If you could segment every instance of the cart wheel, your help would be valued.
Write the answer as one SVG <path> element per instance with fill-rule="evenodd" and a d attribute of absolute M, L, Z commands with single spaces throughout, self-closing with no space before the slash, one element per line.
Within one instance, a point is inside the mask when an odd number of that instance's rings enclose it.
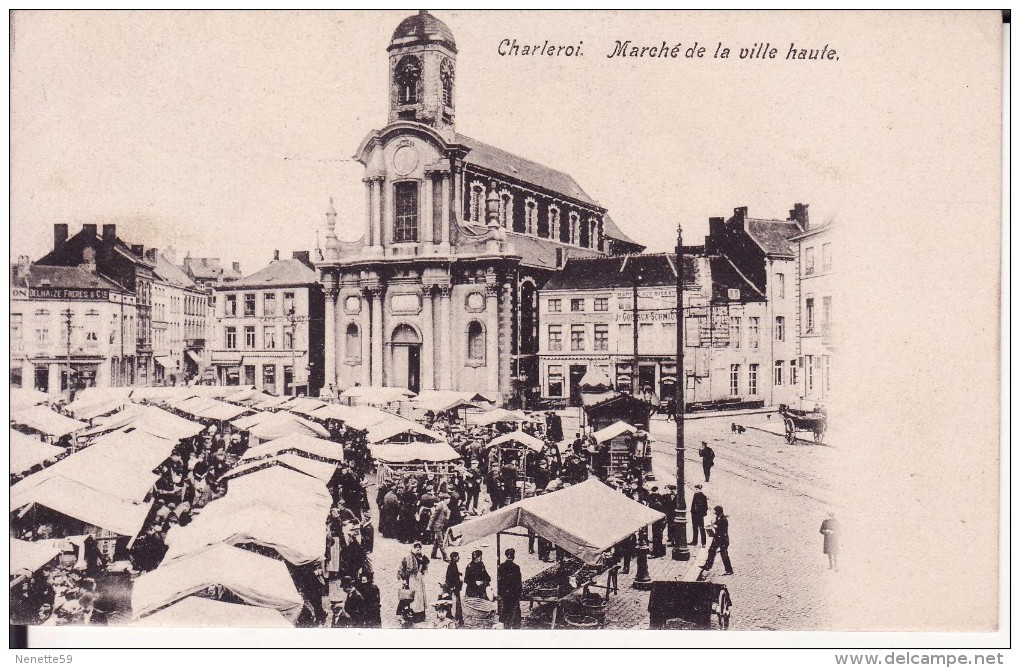
<path fill-rule="evenodd" d="M 786 430 L 786 442 L 791 445 L 795 443 L 796 439 L 795 434 L 795 426 L 793 420 L 790 418 L 785 418 L 784 422 Z"/>
<path fill-rule="evenodd" d="M 720 630 L 727 630 L 730 622 L 731 606 L 731 600 L 727 590 L 721 590 L 715 606 L 716 608 L 715 612 Z"/>

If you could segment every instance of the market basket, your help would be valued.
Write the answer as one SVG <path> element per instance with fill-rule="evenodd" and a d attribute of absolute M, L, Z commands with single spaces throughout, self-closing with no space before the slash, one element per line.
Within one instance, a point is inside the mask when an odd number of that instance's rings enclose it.
<path fill-rule="evenodd" d="M 471 629 L 490 629 L 496 622 L 497 605 L 495 601 L 490 601 L 484 598 L 472 597 L 464 597 L 462 601 L 462 607 L 464 623 L 464 627 Z"/>

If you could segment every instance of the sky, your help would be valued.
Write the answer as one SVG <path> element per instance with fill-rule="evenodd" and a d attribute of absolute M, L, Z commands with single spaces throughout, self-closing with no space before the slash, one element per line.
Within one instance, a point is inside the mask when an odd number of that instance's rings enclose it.
<path fill-rule="evenodd" d="M 358 238 L 364 225 L 363 167 L 351 158 L 365 134 L 386 124 L 387 46 L 393 30 L 407 12 L 182 12 L 24 12 L 15 14 L 12 74 L 12 255 L 42 256 L 52 245 L 52 223 L 67 222 L 73 234 L 83 223 L 116 223 L 123 239 L 187 254 L 241 261 L 245 273 L 256 271 L 279 249 L 284 254 L 314 247 L 324 233 L 324 216 L 330 196 L 335 199 L 341 237 Z M 843 118 L 826 112 L 839 104 L 856 104 L 829 63 L 789 64 L 711 61 L 715 43 L 747 47 L 768 37 L 779 43 L 818 29 L 810 15 L 765 33 L 756 21 L 735 13 L 721 20 L 708 14 L 436 11 L 454 32 L 458 47 L 457 131 L 571 174 L 628 234 L 654 251 L 673 248 L 678 223 L 685 228 L 685 243 L 700 243 L 709 219 L 748 205 L 752 216 L 784 218 L 795 202 L 808 202 L 816 222 L 837 216 L 848 176 L 839 157 L 848 145 Z M 707 59 L 627 60 L 607 58 L 617 39 L 643 44 L 708 45 Z M 501 57 L 497 50 L 500 41 L 581 45 L 582 57 Z"/>

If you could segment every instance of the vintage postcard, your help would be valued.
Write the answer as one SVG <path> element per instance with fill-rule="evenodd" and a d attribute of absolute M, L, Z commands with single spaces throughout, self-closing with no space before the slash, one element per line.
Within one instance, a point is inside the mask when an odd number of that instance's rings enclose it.
<path fill-rule="evenodd" d="M 45 645 L 68 627 L 83 644 L 104 644 L 171 627 L 226 627 L 269 645 L 298 632 L 310 643 L 456 644 L 457 630 L 543 631 L 596 646 L 611 631 L 636 631 L 636 643 L 695 642 L 726 646 L 746 631 L 978 632 L 966 642 L 983 644 L 1001 628 L 1008 528 L 1000 503 L 1000 241 L 1002 230 L 1002 16 L 997 12 L 423 11 L 64 11 L 11 12 L 10 429 L 10 621 Z M 485 641 L 523 646 L 549 636 L 537 632 Z"/>

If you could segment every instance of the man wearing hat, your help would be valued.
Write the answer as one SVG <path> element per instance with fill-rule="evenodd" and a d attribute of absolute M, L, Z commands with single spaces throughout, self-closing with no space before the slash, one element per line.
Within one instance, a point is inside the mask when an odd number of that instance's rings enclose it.
<path fill-rule="evenodd" d="M 520 600 L 522 595 L 522 577 L 520 568 L 515 562 L 515 551 L 512 547 L 505 550 L 505 560 L 497 569 L 497 591 L 500 601 L 499 619 L 505 628 L 514 629 L 520 628 L 521 622 Z"/>
<path fill-rule="evenodd" d="M 664 514 L 667 528 L 667 543 L 671 546 L 678 546 L 677 531 L 674 523 L 676 515 L 676 501 L 677 503 L 676 485 L 667 485 L 665 493 L 661 495 L 661 509 Z"/>
<path fill-rule="evenodd" d="M 691 545 L 697 545 L 700 536 L 701 545 L 706 545 L 705 518 L 708 512 L 707 496 L 702 492 L 702 485 L 698 484 L 695 487 L 695 492 L 692 497 L 690 510 L 692 523 L 692 536 Z"/>
<path fill-rule="evenodd" d="M 703 469 L 704 477 L 706 482 L 710 482 L 711 469 L 714 465 L 715 454 L 713 449 L 708 444 L 706 441 L 702 441 L 699 454 L 702 458 Z"/>
<path fill-rule="evenodd" d="M 449 524 L 451 514 L 449 494 L 443 492 L 439 497 L 439 501 L 436 505 L 429 520 L 428 530 L 433 537 L 433 543 L 431 555 L 432 560 L 437 558 L 437 551 L 442 554 L 443 561 L 448 561 L 448 556 L 445 548 L 446 536 L 446 530 Z"/>

